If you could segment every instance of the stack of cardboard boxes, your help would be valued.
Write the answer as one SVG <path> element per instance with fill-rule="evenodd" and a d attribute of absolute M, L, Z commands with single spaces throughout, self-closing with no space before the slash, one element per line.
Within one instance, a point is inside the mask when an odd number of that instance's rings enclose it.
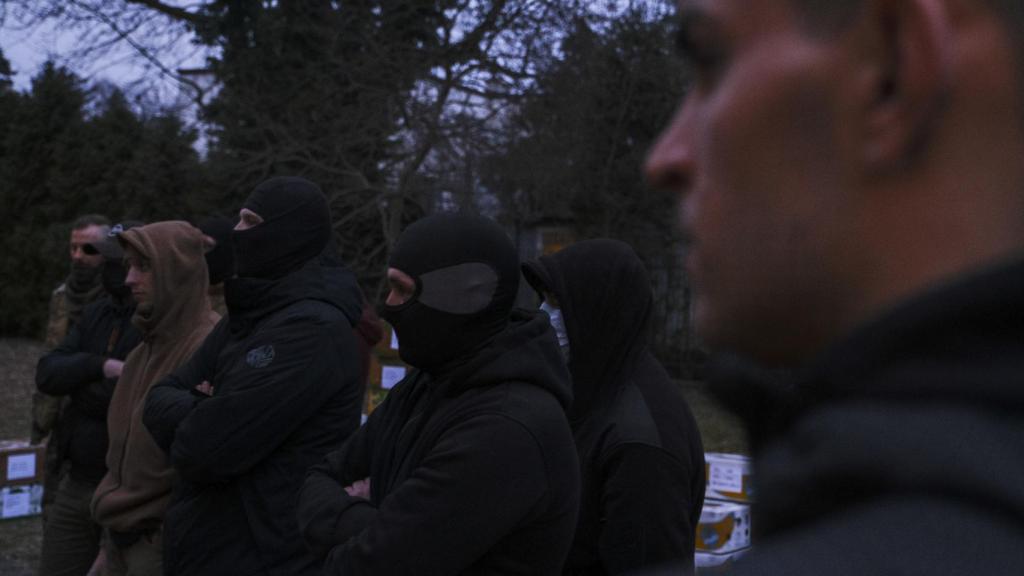
<path fill-rule="evenodd" d="M 705 502 L 697 530 L 695 563 L 699 572 L 707 573 L 728 566 L 747 551 L 751 544 L 751 522 L 750 505 L 753 499 L 752 472 L 749 458 L 745 456 L 720 453 L 705 453 L 707 484 Z"/>
<path fill-rule="evenodd" d="M 0 518 L 5 519 L 36 515 L 40 514 L 43 490 L 44 447 L 29 444 L 28 440 L 5 440 L 0 442 L 0 506 Z"/>

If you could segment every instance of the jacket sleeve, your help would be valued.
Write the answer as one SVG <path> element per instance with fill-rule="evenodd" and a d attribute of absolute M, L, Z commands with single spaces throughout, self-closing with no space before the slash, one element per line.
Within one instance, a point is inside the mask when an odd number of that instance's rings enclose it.
<path fill-rule="evenodd" d="M 103 365 L 106 358 L 100 355 L 82 351 L 83 339 L 80 327 L 76 324 L 56 348 L 42 357 L 37 363 L 36 376 L 36 385 L 39 391 L 51 395 L 67 395 L 92 382 L 103 379 Z"/>
<path fill-rule="evenodd" d="M 346 321 L 326 322 L 306 316 L 262 331 L 249 339 L 248 350 L 261 352 L 257 359 L 250 361 L 249 357 L 237 359 L 231 372 L 216 383 L 213 396 L 197 403 L 178 426 L 170 451 L 173 464 L 186 479 L 201 483 L 219 482 L 241 475 L 263 460 L 335 394 L 339 391 L 339 379 L 345 387 L 357 385 L 354 345 L 351 327 Z"/>
<path fill-rule="evenodd" d="M 390 491 L 375 511 L 369 502 L 348 496 L 344 491 L 337 492 L 336 519 L 322 519 L 332 532 L 333 545 L 325 558 L 324 573 L 354 575 L 457 574 L 465 571 L 500 539 L 531 514 L 550 493 L 543 454 L 534 437 L 520 424 L 500 415 L 480 415 L 450 428 L 429 451 L 409 477 Z"/>
<path fill-rule="evenodd" d="M 693 475 L 676 459 L 662 449 L 645 444 L 624 444 L 613 451 L 602 467 L 603 482 L 601 498 L 601 517 L 606 519 L 599 537 L 598 550 L 602 564 L 608 574 L 631 573 L 639 568 L 663 565 L 687 566 L 690 574 L 693 565 L 694 541 L 690 479 Z"/>
<path fill-rule="evenodd" d="M 336 542 L 336 535 L 339 530 L 338 524 L 344 515 L 346 521 L 363 525 L 368 524 L 376 514 L 376 509 L 364 500 L 349 497 L 343 488 L 356 481 L 370 476 L 372 447 L 371 441 L 376 432 L 377 420 L 385 406 L 381 405 L 371 414 L 367 422 L 349 437 L 339 450 L 328 454 L 324 461 L 310 469 L 299 494 L 299 505 L 297 515 L 303 537 L 308 547 L 319 557 L 325 556 Z M 348 511 L 355 505 L 361 510 Z"/>
<path fill-rule="evenodd" d="M 143 422 L 158 446 L 169 453 L 179 425 L 201 400 L 200 396 L 193 392 L 194 387 L 204 381 L 212 378 L 222 340 L 223 324 L 210 333 L 187 361 L 152 386 L 146 397 L 143 414 Z"/>
<path fill-rule="evenodd" d="M 74 394 L 73 401 L 84 414 L 96 419 L 105 420 L 117 381 L 117 378 L 102 378 L 90 383 Z"/>

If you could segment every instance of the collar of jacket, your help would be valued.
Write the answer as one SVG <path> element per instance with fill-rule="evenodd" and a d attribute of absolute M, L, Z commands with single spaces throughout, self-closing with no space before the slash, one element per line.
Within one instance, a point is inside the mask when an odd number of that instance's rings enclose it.
<path fill-rule="evenodd" d="M 753 439 L 778 432 L 809 408 L 822 403 L 867 398 L 914 402 L 926 398 L 930 401 L 1024 409 L 1024 388 L 1006 385 L 1024 373 L 1024 258 L 981 270 L 934 287 L 895 306 L 848 335 L 803 366 L 790 372 L 763 370 L 736 357 L 718 355 L 708 372 L 714 394 L 748 423 Z"/>

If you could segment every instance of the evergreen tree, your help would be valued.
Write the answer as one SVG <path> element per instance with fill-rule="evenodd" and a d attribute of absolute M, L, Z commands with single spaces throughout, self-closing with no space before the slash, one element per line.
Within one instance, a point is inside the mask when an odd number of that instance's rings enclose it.
<path fill-rule="evenodd" d="M 437 30 L 451 25 L 444 21 L 443 7 L 453 3 L 440 0 L 367 0 L 339 3 L 326 0 L 289 0 L 273 3 L 220 1 L 207 4 L 198 33 L 203 42 L 221 47 L 221 56 L 210 64 L 221 85 L 216 97 L 204 112 L 213 129 L 210 156 L 211 173 L 216 174 L 221 206 L 238 207 L 255 184 L 273 175 L 292 174 L 303 175 L 321 186 L 330 201 L 343 255 L 370 286 L 383 273 L 386 241 L 380 219 L 379 196 L 390 184 L 384 166 L 395 161 L 405 105 L 417 80 L 426 76 L 439 57 Z"/>
<path fill-rule="evenodd" d="M 206 174 L 193 147 L 195 136 L 173 115 L 161 114 L 147 119 L 134 112 L 121 91 L 114 89 L 97 99 L 74 74 L 48 62 L 33 80 L 30 91 L 22 95 L 12 91 L 4 61 L 0 58 L 0 102 L 13 104 L 0 107 L 0 239 L 5 249 L 0 255 L 0 303 L 0 335 L 39 336 L 45 323 L 50 292 L 68 275 L 67 249 L 70 223 L 84 213 L 102 213 L 115 220 L 133 218 L 146 220 L 183 219 L 208 211 Z"/>
<path fill-rule="evenodd" d="M 512 116 L 505 132 L 508 138 L 484 163 L 483 180 L 502 202 L 502 215 L 518 229 L 553 220 L 571 226 L 577 238 L 607 237 L 620 239 L 632 245 L 650 270 L 657 297 L 655 314 L 656 344 L 664 359 L 681 358 L 680 351 L 689 344 L 688 292 L 680 265 L 681 244 L 677 234 L 675 197 L 652 190 L 644 183 L 640 170 L 649 147 L 668 120 L 685 88 L 685 74 L 673 52 L 673 21 L 638 6 L 604 23 L 578 19 L 572 32 L 563 43 L 559 55 L 545 62 L 538 75 L 536 87 Z"/>

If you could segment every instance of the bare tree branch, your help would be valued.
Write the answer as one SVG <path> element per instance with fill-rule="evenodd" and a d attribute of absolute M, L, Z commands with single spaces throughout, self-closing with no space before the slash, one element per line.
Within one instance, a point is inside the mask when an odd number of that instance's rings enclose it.
<path fill-rule="evenodd" d="M 204 19 L 201 15 L 178 7 L 173 6 L 154 0 L 124 0 L 126 3 L 140 5 L 176 20 L 196 24 L 201 23 Z"/>

